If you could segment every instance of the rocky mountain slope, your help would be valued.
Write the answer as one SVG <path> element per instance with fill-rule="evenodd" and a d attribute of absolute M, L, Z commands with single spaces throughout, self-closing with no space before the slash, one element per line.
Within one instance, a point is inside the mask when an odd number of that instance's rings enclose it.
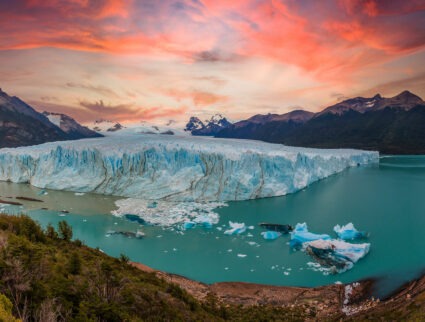
<path fill-rule="evenodd" d="M 72 118 L 64 114 L 47 112 L 46 111 L 42 113 L 49 119 L 50 123 L 51 122 L 57 126 L 63 131 L 68 134 L 68 138 L 77 139 L 95 137 L 101 137 L 102 135 L 94 131 L 93 131 L 86 127 L 81 125 L 76 121 Z"/>
<path fill-rule="evenodd" d="M 38 144 L 50 141 L 64 140 L 68 139 L 68 135 L 54 124 L 50 122 L 46 116 L 36 111 L 30 106 L 18 98 L 9 96 L 4 92 L 0 90 L 0 147 L 12 147 Z"/>
<path fill-rule="evenodd" d="M 101 136 L 81 126 L 74 120 L 66 115 L 50 113 L 43 114 L 38 112 L 19 98 L 14 96 L 10 96 L 0 89 L 0 148 L 5 147 L 13 147 L 33 145 L 54 141 L 70 140 L 90 137 Z"/>
<path fill-rule="evenodd" d="M 245 121 L 239 122 L 217 133 L 217 137 L 256 139 L 289 145 L 322 148 L 354 148 L 372 150 L 377 150 L 385 154 L 425 154 L 425 102 L 419 97 L 407 91 L 405 91 L 391 98 L 384 98 L 378 94 L 370 98 L 359 97 L 346 100 L 331 106 L 316 114 L 305 114 L 303 118 L 296 120 L 291 116 L 292 112 L 271 117 L 266 115 L 254 117 Z"/>
<path fill-rule="evenodd" d="M 191 132 L 192 135 L 203 136 L 211 136 L 215 135 L 221 131 L 221 130 L 225 129 L 232 124 L 224 117 L 220 113 L 212 116 L 209 120 L 205 120 L 205 123 L 200 120 L 199 118 L 195 117 L 191 117 L 189 121 L 186 126 L 185 131 Z"/>
<path fill-rule="evenodd" d="M 217 133 L 216 137 L 227 137 L 252 139 L 256 139 L 271 142 L 279 142 L 281 137 L 285 136 L 293 131 L 297 128 L 300 127 L 314 116 L 314 113 L 301 110 L 296 110 L 282 115 L 276 114 L 256 115 L 248 119 L 233 124 L 222 130 Z"/>

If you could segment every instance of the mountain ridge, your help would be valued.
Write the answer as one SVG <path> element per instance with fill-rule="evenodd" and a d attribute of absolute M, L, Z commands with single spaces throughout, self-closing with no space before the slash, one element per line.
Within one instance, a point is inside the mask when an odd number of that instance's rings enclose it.
<path fill-rule="evenodd" d="M 254 116 L 246 120 L 238 122 L 218 132 L 215 137 L 252 139 L 289 145 L 320 148 L 351 148 L 371 150 L 377 150 L 385 154 L 425 154 L 425 102 L 418 96 L 408 91 L 404 91 L 394 97 L 386 98 L 378 94 L 370 98 L 359 97 L 351 98 L 330 106 L 306 119 L 299 122 L 290 117 L 294 111 L 282 115 L 272 114 Z M 273 116 L 267 120 L 267 115 Z M 266 120 L 260 123 L 258 119 Z"/>
<path fill-rule="evenodd" d="M 61 114 L 62 116 L 56 120 L 56 124 L 50 121 L 47 115 L 38 112 L 32 107 L 16 96 L 10 96 L 5 92 L 0 89 L 0 148 L 7 147 L 13 147 L 33 145 L 39 144 L 47 142 L 69 140 L 89 137 L 100 136 L 87 131 L 73 119 L 68 116 Z M 67 125 L 61 130 L 61 121 L 62 117 Z M 56 116 L 60 115 L 56 113 Z"/>

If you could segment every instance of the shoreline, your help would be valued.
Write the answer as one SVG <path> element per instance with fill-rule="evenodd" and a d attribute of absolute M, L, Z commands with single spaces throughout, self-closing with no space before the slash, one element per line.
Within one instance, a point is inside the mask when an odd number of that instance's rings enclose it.
<path fill-rule="evenodd" d="M 206 301 L 211 294 L 220 302 L 224 304 L 240 305 L 244 307 L 255 306 L 263 306 L 286 307 L 290 308 L 299 307 L 309 311 L 314 310 L 318 317 L 326 317 L 340 313 L 345 299 L 345 285 L 341 284 L 334 284 L 311 288 L 307 287 L 279 286 L 241 282 L 219 282 L 211 284 L 207 284 L 200 282 L 175 274 L 168 273 L 154 269 L 146 265 L 134 262 L 130 262 L 131 265 L 143 271 L 152 273 L 168 282 L 176 284 L 200 301 Z M 373 283 L 372 280 L 361 281 L 362 296 Z"/>
<path fill-rule="evenodd" d="M 215 297 L 221 303 L 245 307 L 256 306 L 289 307 L 287 308 L 301 307 L 307 312 L 314 311 L 316 318 L 327 318 L 344 319 L 357 318 L 390 313 L 399 310 L 408 310 L 407 306 L 417 298 L 422 299 L 425 293 L 425 269 L 421 276 L 403 285 L 383 299 L 374 299 L 371 292 L 377 279 L 366 279 L 347 284 L 333 284 L 317 287 L 276 286 L 243 282 L 220 282 L 209 284 L 202 283 L 179 275 L 156 270 L 144 264 L 133 262 L 128 263 L 141 270 L 152 274 L 168 282 L 176 284 L 200 301 L 205 301 L 211 296 Z"/>

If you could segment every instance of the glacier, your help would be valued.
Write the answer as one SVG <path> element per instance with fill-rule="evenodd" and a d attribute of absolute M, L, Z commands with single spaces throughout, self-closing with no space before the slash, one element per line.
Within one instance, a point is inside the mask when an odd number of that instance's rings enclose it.
<path fill-rule="evenodd" d="M 45 189 L 65 190 L 84 193 L 89 192 L 150 200 L 183 201 L 201 202 L 210 201 L 230 201 L 279 196 L 298 191 L 314 182 L 340 172 L 347 168 L 379 162 L 379 152 L 343 149 L 314 149 L 291 147 L 257 141 L 183 136 L 164 136 L 145 134 L 126 134 L 99 138 L 47 143 L 36 146 L 0 149 L 0 180 L 18 183 L 28 183 L 34 186 Z"/>

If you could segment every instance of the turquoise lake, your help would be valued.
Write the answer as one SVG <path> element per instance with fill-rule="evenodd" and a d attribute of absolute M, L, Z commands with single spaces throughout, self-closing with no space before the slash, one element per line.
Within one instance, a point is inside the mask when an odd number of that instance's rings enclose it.
<path fill-rule="evenodd" d="M 74 236 L 89 246 L 98 247 L 109 255 L 118 256 L 122 253 L 128 255 L 131 260 L 143 263 L 154 268 L 181 275 L 207 283 L 223 281 L 242 281 L 267 284 L 294 286 L 315 286 L 329 284 L 339 281 L 346 283 L 366 278 L 377 278 L 375 294 L 382 297 L 393 291 L 403 283 L 418 276 L 425 267 L 425 161 L 425 156 L 388 156 L 381 158 L 379 165 L 354 168 L 316 183 L 297 193 L 288 196 L 229 203 L 229 207 L 219 208 L 220 222 L 211 229 L 197 228 L 183 232 L 152 226 L 143 227 L 146 237 L 142 239 L 129 238 L 121 235 L 107 235 L 110 230 L 135 231 L 140 228 L 138 224 L 109 214 L 115 207 L 114 202 L 120 198 L 90 194 L 78 196 L 71 192 L 48 191 L 48 195 L 39 196 L 40 189 L 24 184 L 0 183 L 1 198 L 23 196 L 42 199 L 44 203 L 24 202 L 24 208 L 12 206 L 2 208 L 9 212 L 25 212 L 44 226 L 50 223 L 56 225 L 58 221 L 65 220 L 73 226 Z M 305 252 L 292 252 L 288 246 L 289 236 L 284 236 L 274 241 L 265 241 L 260 234 L 263 230 L 258 227 L 258 222 L 268 222 L 293 224 L 307 222 L 310 231 L 317 233 L 326 233 L 334 236 L 333 225 L 351 222 L 359 229 L 371 233 L 367 241 L 371 243 L 370 253 L 347 272 L 335 275 L 325 275 L 321 272 L 312 270 L 307 263 L 313 261 Z M 223 235 L 229 220 L 245 223 L 256 227 L 239 236 Z M 65 215 L 60 215 L 61 210 L 70 211 Z"/>

